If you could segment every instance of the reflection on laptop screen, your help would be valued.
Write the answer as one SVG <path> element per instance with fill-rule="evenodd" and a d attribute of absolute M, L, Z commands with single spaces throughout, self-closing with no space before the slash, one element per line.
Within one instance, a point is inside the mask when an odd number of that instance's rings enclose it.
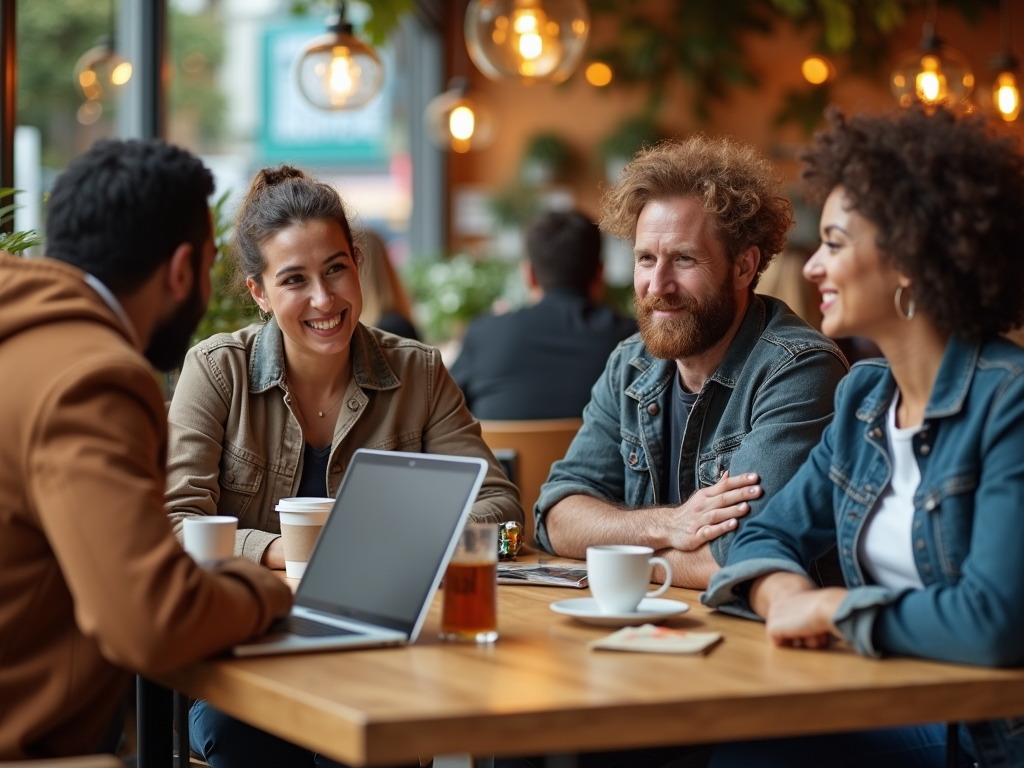
<path fill-rule="evenodd" d="M 445 460 L 359 454 L 350 467 L 297 594 L 297 603 L 364 619 L 371 616 L 395 622 L 395 629 L 413 627 L 474 485 L 478 469 L 476 465 Z"/>

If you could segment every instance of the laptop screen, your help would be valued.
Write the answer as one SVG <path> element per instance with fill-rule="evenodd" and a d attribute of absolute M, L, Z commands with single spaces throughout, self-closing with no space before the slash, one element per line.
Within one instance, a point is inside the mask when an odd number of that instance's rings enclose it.
<path fill-rule="evenodd" d="M 319 539 L 295 598 L 298 605 L 411 633 L 467 506 L 476 499 L 471 497 L 481 470 L 480 462 L 409 454 L 357 452 L 350 464 L 331 513 Z"/>

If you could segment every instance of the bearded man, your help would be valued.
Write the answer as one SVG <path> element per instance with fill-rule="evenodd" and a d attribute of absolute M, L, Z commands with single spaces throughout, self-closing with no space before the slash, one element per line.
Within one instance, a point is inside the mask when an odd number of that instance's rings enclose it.
<path fill-rule="evenodd" d="M 750 148 L 726 139 L 697 136 L 680 143 L 665 143 L 639 153 L 605 195 L 601 229 L 634 243 L 634 290 L 639 333 L 620 344 L 610 357 L 583 413 L 584 424 L 563 460 L 554 465 L 535 508 L 537 540 L 548 552 L 583 559 L 588 546 L 608 544 L 646 545 L 671 562 L 675 585 L 702 589 L 724 561 L 737 528 L 796 472 L 832 417 L 834 389 L 849 367 L 836 345 L 798 318 L 782 301 L 753 293 L 759 277 L 784 244 L 792 219 L 792 205 L 783 196 L 772 165 Z"/>

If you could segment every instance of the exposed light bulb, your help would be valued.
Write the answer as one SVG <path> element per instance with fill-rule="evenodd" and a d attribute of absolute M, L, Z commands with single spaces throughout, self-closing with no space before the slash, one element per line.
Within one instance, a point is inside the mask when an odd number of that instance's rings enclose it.
<path fill-rule="evenodd" d="M 339 3 L 338 16 L 328 26 L 328 33 L 307 42 L 296 61 L 296 74 L 300 91 L 309 103 L 318 108 L 331 111 L 357 109 L 363 107 L 379 92 L 383 77 L 383 66 L 375 50 L 355 37 L 352 25 L 344 19 L 344 3 Z"/>
<path fill-rule="evenodd" d="M 940 68 L 937 56 L 922 56 L 921 63 L 922 70 L 915 79 L 915 90 L 919 99 L 929 105 L 934 104 L 944 99 L 948 93 L 945 75 Z"/>
<path fill-rule="evenodd" d="M 126 84 L 131 78 L 133 70 L 132 66 L 129 62 L 125 61 L 117 65 L 113 70 L 110 77 L 111 81 L 114 85 L 119 86 Z"/>
<path fill-rule="evenodd" d="M 349 49 L 344 46 L 336 46 L 332 52 L 333 56 L 327 69 L 327 76 L 325 85 L 330 94 L 333 102 L 341 103 L 355 91 L 355 82 L 359 76 L 359 67 L 353 63 L 349 55 Z"/>
<path fill-rule="evenodd" d="M 467 141 L 472 137 L 475 129 L 475 116 L 472 110 L 467 106 L 459 106 L 452 111 L 449 118 L 449 129 L 453 137 L 458 140 Z"/>
<path fill-rule="evenodd" d="M 588 10 L 584 0 L 471 0 L 467 8 L 465 26 L 466 43 L 473 61 L 484 74 L 493 79 L 520 77 L 528 81 L 562 82 L 573 72 L 584 52 L 590 24 Z"/>
<path fill-rule="evenodd" d="M 975 79 L 969 63 L 964 55 L 935 38 L 930 26 L 926 24 L 924 37 L 919 47 L 900 56 L 890 78 L 890 84 L 894 95 L 901 106 L 908 107 L 917 101 L 929 109 L 941 105 L 951 109 L 968 100 L 975 84 Z"/>
<path fill-rule="evenodd" d="M 809 82 L 815 85 L 819 85 L 824 83 L 832 77 L 833 69 L 830 62 L 820 56 L 811 56 L 804 60 L 801 66 L 801 71 L 804 78 Z"/>
<path fill-rule="evenodd" d="M 1015 75 L 1011 72 L 1000 72 L 993 89 L 993 102 L 1001 117 L 1008 122 L 1015 121 L 1020 112 L 1021 104 L 1020 94 Z"/>

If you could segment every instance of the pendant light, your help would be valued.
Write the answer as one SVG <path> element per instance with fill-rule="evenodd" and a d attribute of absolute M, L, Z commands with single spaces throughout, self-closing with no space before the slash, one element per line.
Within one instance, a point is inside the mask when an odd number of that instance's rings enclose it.
<path fill-rule="evenodd" d="M 1011 3 L 1007 0 L 1001 0 L 1001 51 L 993 57 L 990 63 L 997 72 L 992 89 L 992 104 L 1003 120 L 1011 122 L 1017 119 L 1021 108 L 1021 97 L 1018 83 L 1019 63 L 1010 50 L 1010 19 Z"/>
<path fill-rule="evenodd" d="M 425 110 L 425 121 L 429 129 L 431 138 L 438 147 L 461 153 L 486 148 L 492 144 L 496 135 L 495 124 L 490 111 L 478 99 L 469 95 L 467 80 L 463 77 L 455 77 L 450 80 L 447 90 L 430 101 Z"/>
<path fill-rule="evenodd" d="M 465 17 L 465 38 L 470 57 L 482 73 L 494 80 L 511 78 L 531 82 L 563 82 L 573 73 L 585 51 L 590 25 L 589 11 L 584 0 L 470 0 Z"/>
<path fill-rule="evenodd" d="M 346 19 L 346 1 L 337 0 L 336 16 L 329 19 L 326 33 L 311 40 L 306 44 L 296 59 L 296 72 L 299 89 L 306 100 L 315 107 L 329 111 L 353 110 L 362 108 L 379 92 L 383 78 L 383 64 L 373 48 L 355 37 L 352 25 Z"/>
<path fill-rule="evenodd" d="M 83 124 L 90 124 L 99 119 L 103 111 L 101 101 L 115 93 L 130 80 L 132 73 L 132 64 L 115 52 L 113 30 L 115 19 L 114 0 L 110 1 L 109 12 L 111 34 L 99 36 L 96 41 L 95 45 L 80 56 L 74 67 L 74 81 L 85 102 L 80 107 L 77 114 L 78 120 Z"/>
<path fill-rule="evenodd" d="M 968 61 L 962 53 L 944 44 L 935 34 L 936 1 L 930 0 L 927 18 L 923 25 L 922 39 L 918 48 L 904 53 L 899 57 L 890 77 L 892 92 L 901 106 L 908 107 L 917 101 L 927 108 L 933 108 L 939 105 L 954 108 L 967 100 L 974 88 L 974 74 Z"/>

